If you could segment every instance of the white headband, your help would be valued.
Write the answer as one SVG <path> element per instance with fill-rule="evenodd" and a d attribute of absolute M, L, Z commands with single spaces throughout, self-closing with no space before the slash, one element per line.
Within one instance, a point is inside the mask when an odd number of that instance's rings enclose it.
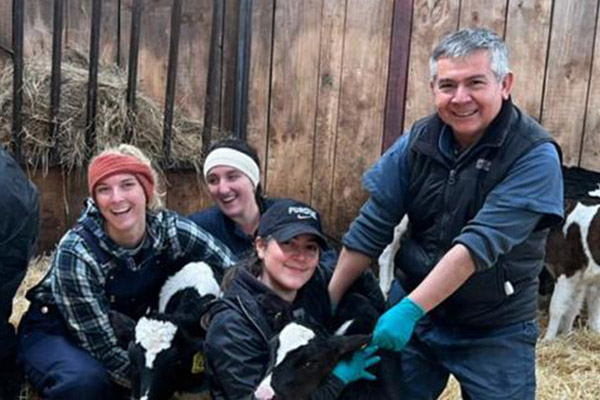
<path fill-rule="evenodd" d="M 204 163 L 203 172 L 206 181 L 208 174 L 211 169 L 217 166 L 228 166 L 238 169 L 248 177 L 252 183 L 254 188 L 256 188 L 260 181 L 260 177 L 259 168 L 255 161 L 249 156 L 240 151 L 230 148 L 217 148 L 209 153 Z"/>

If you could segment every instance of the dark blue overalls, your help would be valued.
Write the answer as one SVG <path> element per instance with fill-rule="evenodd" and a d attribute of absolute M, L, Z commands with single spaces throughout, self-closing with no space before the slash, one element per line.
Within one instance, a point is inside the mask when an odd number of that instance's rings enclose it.
<path fill-rule="evenodd" d="M 87 351 L 80 348 L 75 342 L 56 306 L 33 301 L 19 328 L 19 358 L 24 367 L 26 375 L 39 395 L 45 399 L 80 400 L 82 396 L 86 399 L 115 399 L 128 396 L 129 391 L 110 382 L 106 368 Z M 146 243 L 134 257 L 130 257 L 125 260 L 115 260 L 117 265 L 108 276 L 105 288 L 111 309 L 122 313 L 136 320 L 145 313 L 149 306 L 155 309 L 159 291 L 169 272 L 169 268 L 165 268 L 163 257 L 156 255 L 153 248 Z M 75 230 L 88 244 L 99 262 L 104 266 L 115 259 L 99 247 L 96 237 L 79 224 Z"/>

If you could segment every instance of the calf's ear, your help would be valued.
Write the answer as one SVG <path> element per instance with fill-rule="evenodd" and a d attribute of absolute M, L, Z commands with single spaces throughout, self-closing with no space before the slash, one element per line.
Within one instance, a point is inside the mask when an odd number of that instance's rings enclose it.
<path fill-rule="evenodd" d="M 372 335 L 352 335 L 348 336 L 331 336 L 330 340 L 332 345 L 336 348 L 340 355 L 347 354 L 367 345 L 371 341 Z"/>

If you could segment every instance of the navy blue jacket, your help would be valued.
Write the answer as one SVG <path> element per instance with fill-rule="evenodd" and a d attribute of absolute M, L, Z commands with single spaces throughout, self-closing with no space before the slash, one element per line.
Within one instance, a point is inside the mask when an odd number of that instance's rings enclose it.
<path fill-rule="evenodd" d="M 409 133 L 396 142 L 364 176 L 364 184 L 371 196 L 343 239 L 344 246 L 376 258 L 391 239 L 394 227 L 407 212 L 410 221 L 408 234 L 403 238 L 398 264 L 405 289 L 410 291 L 419 284 L 449 248 L 459 242 L 467 247 L 475 263 L 477 271 L 454 295 L 436 309 L 435 315 L 452 302 L 452 312 L 447 313 L 452 322 L 485 326 L 522 321 L 535 316 L 535 289 L 537 285 L 537 274 L 544 256 L 544 242 L 548 226 L 561 220 L 563 211 L 562 184 L 559 155 L 548 134 L 532 119 L 521 112 L 508 100 L 503 105 L 502 110 L 479 141 L 461 153 L 455 152 L 452 130 L 435 115 L 423 119 L 415 124 Z M 514 286 L 514 295 L 504 287 L 507 280 Z"/>
<path fill-rule="evenodd" d="M 206 209 L 189 215 L 188 218 L 218 239 L 223 243 L 240 259 L 253 249 L 254 241 L 254 236 L 245 234 L 236 223 L 224 214 L 216 205 Z M 261 212 L 266 211 L 278 199 L 265 198 L 260 205 Z"/>

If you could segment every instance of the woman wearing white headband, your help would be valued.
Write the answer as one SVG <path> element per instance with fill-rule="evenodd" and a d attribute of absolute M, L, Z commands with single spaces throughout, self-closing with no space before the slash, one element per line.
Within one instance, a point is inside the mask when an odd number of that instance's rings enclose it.
<path fill-rule="evenodd" d="M 190 219 L 222 241 L 238 256 L 251 250 L 253 246 L 254 235 L 257 229 L 260 216 L 275 200 L 265 198 L 261 191 L 259 161 L 256 151 L 244 141 L 237 139 L 225 139 L 212 145 L 206 158 L 203 169 L 204 178 L 209 192 L 217 206 L 189 215 Z"/>
<path fill-rule="evenodd" d="M 263 195 L 260 180 L 259 160 L 256 151 L 245 142 L 239 139 L 225 139 L 212 145 L 206 158 L 203 169 L 205 180 L 209 193 L 217 205 L 190 215 L 189 218 L 228 246 L 233 253 L 241 259 L 253 252 L 254 248 L 254 238 L 261 215 L 269 208 L 281 200 L 276 198 L 267 198 Z M 373 272 L 368 271 L 356 286 L 357 290 L 372 299 L 377 307 L 383 307 L 384 300 Z M 331 248 L 323 250 L 319 262 L 332 270 L 337 260 L 337 252 Z"/>

